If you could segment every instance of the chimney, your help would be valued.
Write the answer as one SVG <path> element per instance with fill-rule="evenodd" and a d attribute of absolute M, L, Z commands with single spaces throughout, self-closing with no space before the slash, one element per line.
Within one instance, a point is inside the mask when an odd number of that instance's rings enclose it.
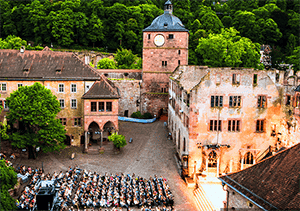
<path fill-rule="evenodd" d="M 25 49 L 25 46 L 21 46 L 20 51 L 20 53 L 24 53 Z"/>

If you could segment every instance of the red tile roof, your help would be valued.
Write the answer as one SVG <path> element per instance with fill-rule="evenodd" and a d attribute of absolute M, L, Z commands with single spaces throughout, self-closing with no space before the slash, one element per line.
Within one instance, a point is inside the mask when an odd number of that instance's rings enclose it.
<path fill-rule="evenodd" d="M 300 166 L 300 144 L 297 144 L 270 157 L 246 169 L 220 177 L 220 179 L 230 187 L 236 190 L 246 197 L 250 198 L 253 201 L 267 210 L 274 209 L 282 210 L 287 209 L 292 210 L 294 209 L 299 210 L 300 206 L 299 184 L 300 176 L 299 178 Z"/>
<path fill-rule="evenodd" d="M 19 79 L 25 79 L 23 78 L 32 79 L 53 80 L 57 79 L 59 80 L 64 79 L 79 80 L 90 79 L 95 80 L 100 78 L 100 74 L 93 68 L 91 66 L 87 65 L 81 60 L 73 53 L 69 52 L 60 52 L 52 51 L 46 48 L 45 47 L 44 51 L 35 51 L 25 50 L 24 54 L 17 50 L 8 50 L 4 49 L 0 50 L 0 78 L 5 78 L 6 80 Z"/>
<path fill-rule="evenodd" d="M 120 95 L 116 86 L 103 75 L 102 74 L 100 80 L 96 81 L 93 85 L 89 90 L 89 91 L 84 94 L 82 98 L 85 99 L 116 99 L 120 98 Z"/>

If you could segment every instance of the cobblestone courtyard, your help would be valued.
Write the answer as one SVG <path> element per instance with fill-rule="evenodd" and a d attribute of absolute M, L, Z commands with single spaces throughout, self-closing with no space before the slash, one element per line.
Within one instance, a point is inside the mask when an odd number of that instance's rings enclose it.
<path fill-rule="evenodd" d="M 59 153 L 49 153 L 39 155 L 36 160 L 28 160 L 26 156 L 22 156 L 16 159 L 14 163 L 16 165 L 24 165 L 34 167 L 43 167 L 46 173 L 50 172 L 51 173 L 63 170 L 64 172 L 70 166 L 78 165 L 80 168 L 95 171 L 100 174 L 109 173 L 114 173 L 134 174 L 146 178 L 153 177 L 154 175 L 166 177 L 169 185 L 174 196 L 176 210 L 189 211 L 193 211 L 197 210 L 193 197 L 192 190 L 188 189 L 178 173 L 176 162 L 174 157 L 175 149 L 175 145 L 169 140 L 167 140 L 167 131 L 162 120 L 149 124 L 145 124 L 125 122 L 119 121 L 119 134 L 124 135 L 127 141 L 127 145 L 123 148 L 119 154 L 115 154 L 111 152 L 104 152 L 104 154 L 97 155 L 85 154 L 82 153 L 82 147 L 69 147 Z M 74 160 L 69 159 L 72 152 L 76 152 L 76 156 Z M 134 139 L 132 143 L 128 143 L 130 138 Z"/>

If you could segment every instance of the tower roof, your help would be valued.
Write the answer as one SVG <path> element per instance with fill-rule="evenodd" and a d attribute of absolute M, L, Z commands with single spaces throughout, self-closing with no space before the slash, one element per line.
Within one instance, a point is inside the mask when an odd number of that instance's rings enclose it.
<path fill-rule="evenodd" d="M 173 15 L 172 12 L 172 4 L 170 0 L 169 0 L 165 3 L 165 7 L 164 14 L 161 15 L 155 18 L 151 24 L 151 25 L 144 29 L 143 32 L 148 31 L 184 31 L 188 32 L 188 31 L 184 26 L 180 20 L 180 19 Z"/>

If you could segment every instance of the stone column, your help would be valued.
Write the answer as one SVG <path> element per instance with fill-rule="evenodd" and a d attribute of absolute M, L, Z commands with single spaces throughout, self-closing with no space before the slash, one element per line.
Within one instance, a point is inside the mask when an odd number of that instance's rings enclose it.
<path fill-rule="evenodd" d="M 219 177 L 219 161 L 220 159 L 218 157 L 217 162 L 217 177 Z"/>
<path fill-rule="evenodd" d="M 241 162 L 241 170 L 243 170 L 243 167 L 244 157 L 242 157 Z"/>
<path fill-rule="evenodd" d="M 87 131 L 85 131 L 85 147 L 84 151 L 86 152 L 87 150 L 87 146 L 88 136 Z"/>
<path fill-rule="evenodd" d="M 101 140 L 100 147 L 102 147 L 103 141 L 103 131 L 101 131 L 100 136 L 101 136 Z"/>

